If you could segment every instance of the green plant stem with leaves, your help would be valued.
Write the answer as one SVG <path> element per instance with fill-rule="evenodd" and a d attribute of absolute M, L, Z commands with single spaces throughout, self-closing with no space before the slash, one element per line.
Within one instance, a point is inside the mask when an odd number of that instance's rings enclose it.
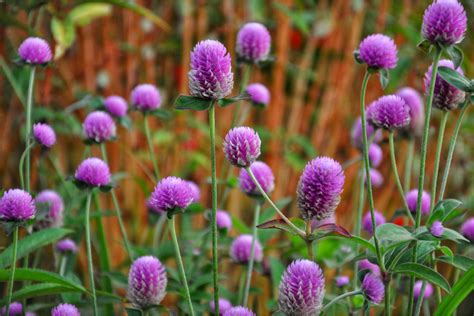
<path fill-rule="evenodd" d="M 153 143 L 152 139 L 148 120 L 148 116 L 144 113 L 144 127 L 149 153 L 150 158 L 152 162 L 154 171 L 155 181 L 159 181 L 160 179 L 160 174 L 156 158 L 153 147 Z"/>
<path fill-rule="evenodd" d="M 431 193 L 430 214 L 433 209 L 436 201 L 437 183 L 439 171 L 439 167 L 442 147 L 444 138 L 445 129 L 449 113 L 448 111 L 444 111 L 441 120 L 439 128 L 435 157 L 433 175 L 431 183 Z"/>
<path fill-rule="evenodd" d="M 93 301 L 93 310 L 95 316 L 99 315 L 98 310 L 97 302 L 95 285 L 94 276 L 93 262 L 92 257 L 91 238 L 90 223 L 90 208 L 91 200 L 93 192 L 88 192 L 86 203 L 85 229 L 86 231 L 86 245 L 88 265 L 88 270 L 90 279 L 90 283 L 91 293 Z"/>
<path fill-rule="evenodd" d="M 325 305 L 321 311 L 322 314 L 324 314 L 328 309 L 339 301 L 348 297 L 357 295 L 362 294 L 362 291 L 358 289 L 350 292 L 347 292 L 338 296 L 331 301 Z"/>
<path fill-rule="evenodd" d="M 9 315 L 10 306 L 11 302 L 11 297 L 12 297 L 14 281 L 16 266 L 17 255 L 18 241 L 19 228 L 18 226 L 14 228 L 13 235 L 13 253 L 11 269 L 10 275 L 10 279 L 8 284 L 7 297 L 6 311 L 5 315 Z"/>
<path fill-rule="evenodd" d="M 34 143 L 30 143 L 25 149 L 20 158 L 19 165 L 19 173 L 20 177 L 21 185 L 22 188 L 26 189 L 26 183 L 27 181 L 24 176 L 24 164 L 27 154 L 31 149 L 34 145 Z"/>
<path fill-rule="evenodd" d="M 30 158 L 30 152 L 31 148 L 30 144 L 31 140 L 31 128 L 32 130 L 31 116 L 33 105 L 33 101 L 34 83 L 35 77 L 36 67 L 31 67 L 29 82 L 28 91 L 27 103 L 26 112 L 25 137 L 26 154 L 25 187 L 26 191 L 30 192 L 30 180 L 31 176 L 30 167 L 31 163 Z"/>
<path fill-rule="evenodd" d="M 411 189 L 410 188 L 411 184 L 411 179 L 413 163 L 415 145 L 415 141 L 414 138 L 410 138 L 408 141 L 407 151 L 404 169 L 404 182 L 403 184 L 404 192 L 406 192 Z"/>
<path fill-rule="evenodd" d="M 311 224 L 311 220 L 307 220 L 306 223 L 306 242 L 307 246 L 308 256 L 311 261 L 314 261 L 313 241 L 311 238 L 312 230 Z"/>
<path fill-rule="evenodd" d="M 359 187 L 359 193 L 357 211 L 356 216 L 356 220 L 354 228 L 354 233 L 357 237 L 361 235 L 361 227 L 362 215 L 365 202 L 365 197 L 364 174 L 364 170 L 362 165 L 360 171 L 358 175 Z M 358 261 L 354 261 L 354 272 L 357 271 L 358 267 Z M 354 287 L 357 285 L 357 278 L 353 277 Z M 356 254 L 359 253 L 360 247 L 357 243 L 356 250 Z"/>

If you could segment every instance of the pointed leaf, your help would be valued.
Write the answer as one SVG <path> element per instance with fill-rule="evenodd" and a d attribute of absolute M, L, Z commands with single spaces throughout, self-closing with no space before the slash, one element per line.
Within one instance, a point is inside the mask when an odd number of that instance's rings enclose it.
<path fill-rule="evenodd" d="M 384 91 L 389 82 L 389 73 L 387 69 L 381 69 L 379 72 L 379 77 L 381 86 Z"/>
<path fill-rule="evenodd" d="M 448 67 L 439 67 L 438 71 L 441 77 L 447 82 L 453 86 L 465 92 L 474 92 L 473 86 L 472 88 L 470 82 L 466 77 L 456 71 L 455 70 Z"/>
<path fill-rule="evenodd" d="M 280 219 L 274 219 L 261 224 L 257 225 L 257 228 L 262 229 L 277 229 L 294 234 L 297 234 L 292 227 L 289 226 L 283 219 L 279 218 Z M 296 225 L 297 227 L 301 228 L 301 223 L 297 220 L 299 220 L 303 221 L 300 219 L 290 218 L 290 221 Z M 304 226 L 304 221 L 303 224 Z"/>
<path fill-rule="evenodd" d="M 77 289 L 55 283 L 38 283 L 24 287 L 17 291 L 13 293 L 12 297 L 12 301 L 38 296 L 52 295 L 61 294 L 69 292 L 80 292 Z M 0 300 L 0 305 L 6 304 L 6 297 Z"/>
<path fill-rule="evenodd" d="M 449 215 L 453 211 L 461 205 L 462 205 L 462 202 L 455 199 L 448 199 L 440 201 L 435 205 L 435 206 L 429 217 L 427 221 L 427 226 L 431 226 L 432 223 L 437 220 L 444 222 Z"/>
<path fill-rule="evenodd" d="M 407 231 L 404 227 L 391 223 L 387 223 L 377 227 L 375 232 L 380 242 L 383 247 L 394 247 L 395 245 L 413 240 L 414 238 L 411 233 Z"/>
<path fill-rule="evenodd" d="M 310 237 L 310 240 L 315 240 L 323 238 L 329 236 L 334 235 L 338 235 L 342 236 L 346 238 L 350 238 L 353 236 L 343 227 L 333 223 L 328 223 L 330 224 L 324 224 L 316 227 L 313 231 Z"/>
<path fill-rule="evenodd" d="M 429 41 L 425 39 L 426 40 L 424 40 L 417 44 L 417 47 L 423 51 L 423 52 L 428 53 L 431 47 L 431 45 L 430 41 Z"/>
<path fill-rule="evenodd" d="M 150 111 L 147 112 L 147 115 L 151 115 L 165 120 L 169 119 L 172 117 L 171 113 L 167 110 L 165 109 L 160 108 Z"/>
<path fill-rule="evenodd" d="M 31 281 L 38 282 L 55 283 L 59 285 L 66 286 L 70 287 L 82 292 L 87 292 L 85 288 L 81 285 L 71 281 L 66 278 L 55 273 L 43 270 L 38 269 L 18 268 L 15 271 L 15 281 Z M 11 269 L 0 269 L 0 281 L 9 281 Z"/>
<path fill-rule="evenodd" d="M 437 285 L 449 293 L 451 289 L 449 284 L 445 278 L 437 272 L 432 269 L 420 264 L 416 263 L 404 263 L 399 265 L 394 269 L 394 273 L 399 273 L 416 277 L 427 281 L 433 284 Z"/>
<path fill-rule="evenodd" d="M 209 109 L 209 108 L 212 104 L 213 100 L 208 99 L 204 99 L 191 96 L 180 95 L 176 100 L 174 106 L 176 109 L 181 110 L 192 110 L 203 111 Z"/>
<path fill-rule="evenodd" d="M 241 94 L 234 97 L 228 98 L 219 99 L 218 101 L 218 105 L 221 107 L 225 107 L 241 100 L 245 100 L 250 99 L 250 95 L 247 93 L 245 92 Z"/>
<path fill-rule="evenodd" d="M 449 46 L 446 50 L 448 54 L 452 60 L 454 64 L 454 68 L 456 69 L 461 66 L 464 56 L 464 55 L 462 51 L 459 47 L 455 46 Z"/>
<path fill-rule="evenodd" d="M 467 272 L 454 284 L 452 292 L 446 296 L 444 298 L 439 305 L 435 312 L 434 316 L 439 316 L 452 315 L 457 308 L 474 289 L 474 267 Z"/>
<path fill-rule="evenodd" d="M 474 260 L 468 257 L 460 255 L 454 255 L 451 259 L 447 256 L 442 256 L 437 258 L 438 262 L 439 261 L 445 262 L 454 266 L 455 267 L 464 271 L 468 271 L 470 269 L 474 267 Z"/>

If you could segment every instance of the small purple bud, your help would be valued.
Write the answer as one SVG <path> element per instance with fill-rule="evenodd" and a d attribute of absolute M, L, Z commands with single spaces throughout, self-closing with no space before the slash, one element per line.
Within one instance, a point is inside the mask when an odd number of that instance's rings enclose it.
<path fill-rule="evenodd" d="M 256 131 L 249 127 L 235 127 L 228 132 L 224 140 L 224 154 L 228 161 L 233 165 L 244 168 L 252 165 L 260 155 L 260 151 L 261 141 Z"/>
<path fill-rule="evenodd" d="M 80 181 L 89 186 L 96 187 L 104 186 L 109 185 L 111 180 L 111 176 L 109 168 L 107 164 L 102 160 L 98 158 L 93 157 L 85 159 L 76 169 L 75 176 L 76 180 Z"/>
<path fill-rule="evenodd" d="M 359 261 L 358 266 L 359 271 L 366 270 L 370 270 L 374 275 L 379 276 L 381 275 L 381 272 L 379 266 L 370 262 L 369 260 L 365 259 Z"/>
<path fill-rule="evenodd" d="M 229 231 L 232 227 L 232 220 L 228 212 L 227 212 L 223 210 L 217 210 L 216 215 L 217 227 L 220 229 L 226 229 Z"/>
<path fill-rule="evenodd" d="M 442 226 L 442 222 L 438 221 L 434 221 L 431 226 L 430 229 L 431 234 L 435 237 L 440 238 L 445 230 L 443 224 Z"/>
<path fill-rule="evenodd" d="M 150 197 L 150 203 L 151 209 L 158 213 L 161 211 L 168 212 L 172 212 L 185 209 L 193 202 L 193 191 L 187 182 L 177 177 L 170 176 L 162 179 L 156 186 Z"/>
<path fill-rule="evenodd" d="M 336 279 L 336 286 L 340 288 L 341 288 L 349 284 L 350 280 L 348 276 L 343 275 L 341 276 L 337 276 Z"/>
<path fill-rule="evenodd" d="M 226 311 L 232 308 L 232 305 L 230 301 L 226 299 L 222 298 L 219 298 L 219 315 L 223 315 Z M 215 307 L 214 300 L 211 300 L 209 306 L 210 304 L 210 311 L 213 315 L 215 311 Z"/>
<path fill-rule="evenodd" d="M 266 107 L 269 104 L 270 100 L 270 92 L 267 87 L 262 84 L 258 83 L 254 83 L 247 86 L 246 91 L 250 96 L 253 105 Z"/>
<path fill-rule="evenodd" d="M 37 123 L 33 125 L 33 135 L 36 141 L 41 145 L 47 148 L 51 148 L 56 142 L 56 135 L 53 129 L 50 125 L 43 123 Z"/>
<path fill-rule="evenodd" d="M 418 299 L 421 293 L 422 285 L 423 281 L 420 280 L 415 283 L 413 292 L 415 299 Z M 429 299 L 433 293 L 433 289 L 432 285 L 428 282 L 426 282 L 424 295 L 424 299 Z"/>
<path fill-rule="evenodd" d="M 35 199 L 36 206 L 39 208 L 40 204 L 46 204 L 48 211 L 46 216 L 44 220 L 38 221 L 35 224 L 35 226 L 40 228 L 51 227 L 59 227 L 63 225 L 63 218 L 64 204 L 62 199 L 60 195 L 56 192 L 52 190 L 45 190 L 40 192 Z"/>
<path fill-rule="evenodd" d="M 256 63 L 267 59 L 270 52 L 271 46 L 271 36 L 269 32 L 265 26 L 259 23 L 247 23 L 240 29 L 237 35 L 236 46 L 237 55 L 241 58 L 247 61 L 252 63 Z"/>
<path fill-rule="evenodd" d="M 76 306 L 75 306 L 71 304 L 63 303 L 65 304 L 60 304 L 54 308 L 53 308 L 51 312 L 51 316 L 80 316 L 80 313 Z"/>
<path fill-rule="evenodd" d="M 421 95 L 414 89 L 409 87 L 405 87 L 399 90 L 395 93 L 404 100 L 406 104 L 409 108 L 410 116 L 410 123 L 406 130 L 414 135 L 412 136 L 417 136 L 421 135 L 423 129 L 424 123 L 424 117 L 425 117 L 423 101 Z"/>
<path fill-rule="evenodd" d="M 384 297 L 384 287 L 383 283 L 379 277 L 371 273 L 367 273 L 364 278 L 361 287 L 363 293 L 367 300 L 375 304 L 381 303 Z"/>
<path fill-rule="evenodd" d="M 466 13 L 462 5 L 456 0 L 435 0 L 424 12 L 422 27 L 422 34 L 424 38 L 428 40 L 433 44 L 444 46 L 452 45 L 461 42 L 467 29 L 467 18 Z"/>
<path fill-rule="evenodd" d="M 371 168 L 370 171 L 370 175 L 371 183 L 374 188 L 378 188 L 381 187 L 384 182 L 384 180 L 383 176 L 377 169 Z M 366 183 L 366 176 L 364 172 L 364 183 Z"/>
<path fill-rule="evenodd" d="M 71 239 L 66 238 L 57 242 L 56 246 L 56 250 L 61 253 L 65 254 L 70 253 L 76 253 L 78 250 L 78 248 L 75 242 Z"/>
<path fill-rule="evenodd" d="M 260 161 L 256 161 L 249 167 L 260 185 L 265 192 L 265 193 L 270 194 L 274 190 L 275 184 L 274 182 L 275 180 L 273 173 L 271 169 L 266 163 Z M 250 196 L 255 196 L 259 197 L 261 196 L 260 192 L 253 181 L 248 173 L 246 169 L 241 169 L 240 173 L 239 178 L 240 187 L 242 191 Z"/>
<path fill-rule="evenodd" d="M 412 214 L 416 214 L 417 203 L 418 195 L 418 189 L 414 189 L 405 194 L 405 198 L 409 209 Z M 429 193 L 423 190 L 422 194 L 421 207 L 421 211 L 422 215 L 429 215 L 430 211 L 431 202 L 431 198 Z"/>
<path fill-rule="evenodd" d="M 381 97 L 374 103 L 369 116 L 369 112 L 367 115 L 368 120 L 372 122 L 375 126 L 386 129 L 390 131 L 402 128 L 406 126 L 410 123 L 410 116 L 409 107 L 406 105 L 404 100 L 398 96 L 394 95 L 387 95 Z"/>
<path fill-rule="evenodd" d="M 251 245 L 253 239 L 251 235 L 244 234 L 239 236 L 233 240 L 230 249 L 230 256 L 234 262 L 245 264 L 249 262 L 251 251 Z M 263 258 L 263 252 L 262 247 L 258 240 L 255 242 L 254 261 L 257 262 L 261 262 Z"/>
<path fill-rule="evenodd" d="M 40 38 L 36 37 L 30 37 L 23 41 L 18 50 L 18 54 L 23 61 L 29 64 L 35 65 L 49 63 L 53 58 L 49 44 L 44 40 Z"/>
<path fill-rule="evenodd" d="M 95 111 L 88 114 L 83 123 L 83 131 L 84 135 L 87 139 L 95 142 L 100 143 L 111 140 L 116 136 L 116 126 L 114 121 L 111 116 L 107 113 L 102 111 Z"/>
<path fill-rule="evenodd" d="M 225 316 L 255 316 L 257 315 L 247 308 L 242 306 L 237 306 L 229 309 L 222 315 Z"/>
<path fill-rule="evenodd" d="M 352 144 L 360 151 L 362 151 L 363 146 L 362 131 L 362 122 L 360 117 L 357 117 L 359 118 L 355 121 L 351 131 L 351 136 Z M 366 128 L 367 136 L 369 143 L 372 141 L 377 143 L 381 141 L 383 136 L 382 135 L 382 131 L 378 129 L 376 129 L 373 125 L 368 123 L 367 121 Z"/>
<path fill-rule="evenodd" d="M 369 212 L 367 212 L 363 218 L 362 222 L 362 226 L 364 230 L 370 234 L 373 234 L 371 216 L 370 210 Z M 380 211 L 375 210 L 374 212 L 375 218 L 376 227 L 377 227 L 387 222 L 386 221 L 386 220 L 382 213 L 378 212 Z"/>
<path fill-rule="evenodd" d="M 468 239 L 472 242 L 474 242 L 474 217 L 472 217 L 465 221 L 464 223 L 461 227 L 461 233 Z"/>
<path fill-rule="evenodd" d="M 198 185 L 195 182 L 191 181 L 186 181 L 189 186 L 191 189 L 193 197 L 192 198 L 192 203 L 197 203 L 200 201 L 201 195 L 200 189 Z"/>
<path fill-rule="evenodd" d="M 113 95 L 106 98 L 104 102 L 104 105 L 107 111 L 112 115 L 116 117 L 122 117 L 126 116 L 128 107 L 128 105 L 125 99 L 120 96 Z"/>
<path fill-rule="evenodd" d="M 131 101 L 132 105 L 138 110 L 144 112 L 157 109 L 161 106 L 161 97 L 158 89 L 154 85 L 150 84 L 140 84 L 135 87 L 132 91 L 131 96 Z"/>
<path fill-rule="evenodd" d="M 29 193 L 23 190 L 19 189 L 9 189 L 3 193 L 3 195 L 0 201 L 0 221 L 11 221 L 16 222 L 25 221 L 35 217 L 36 211 L 35 205 L 33 199 Z"/>
<path fill-rule="evenodd" d="M 381 163 L 383 154 L 380 146 L 374 143 L 370 144 L 368 153 L 370 162 L 372 167 L 378 167 Z"/>
<path fill-rule="evenodd" d="M 392 38 L 382 34 L 374 34 L 368 36 L 360 43 L 359 50 L 359 56 L 362 61 L 368 66 L 372 68 L 381 69 L 390 69 L 395 68 L 398 60 L 397 53 L 398 53 L 397 48 Z"/>
<path fill-rule="evenodd" d="M 134 261 L 130 269 L 128 279 L 128 292 L 127 296 L 134 306 L 141 308 L 146 308 L 151 306 L 160 304 L 166 294 L 167 278 L 165 268 L 158 259 L 152 256 L 143 256 Z"/>

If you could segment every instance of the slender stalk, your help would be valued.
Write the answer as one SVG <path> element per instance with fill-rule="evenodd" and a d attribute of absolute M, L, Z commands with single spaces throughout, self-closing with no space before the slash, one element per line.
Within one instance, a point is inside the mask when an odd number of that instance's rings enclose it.
<path fill-rule="evenodd" d="M 435 293 L 436 301 L 439 306 L 440 303 L 442 298 L 441 295 L 441 291 L 440 287 L 435 284 L 433 284 L 433 285 L 435 289 Z M 435 251 L 431 253 L 431 260 L 430 260 L 433 267 L 433 270 L 438 273 L 436 257 Z"/>
<path fill-rule="evenodd" d="M 17 254 L 18 236 L 19 228 L 18 226 L 14 228 L 13 235 L 13 255 L 11 269 L 10 278 L 8 286 L 7 298 L 6 311 L 5 315 L 9 315 L 9 314 L 11 299 L 13 291 L 14 279 L 16 267 Z"/>
<path fill-rule="evenodd" d="M 414 152 L 415 146 L 415 142 L 413 138 L 409 138 L 411 139 L 408 142 L 408 146 L 405 164 L 404 169 L 404 183 L 403 187 L 405 192 L 406 192 L 410 189 L 411 183 L 411 178 L 413 163 Z"/>
<path fill-rule="evenodd" d="M 152 161 L 154 172 L 156 182 L 160 179 L 160 174 L 156 158 L 154 153 L 152 140 L 149 126 L 148 117 L 147 115 L 144 115 L 144 126 L 149 152 L 150 158 Z"/>
<path fill-rule="evenodd" d="M 159 240 L 160 237 L 163 229 L 164 224 L 166 220 L 166 216 L 165 215 L 161 215 L 157 222 L 155 226 L 155 230 L 154 231 L 152 244 L 154 249 L 158 246 Z"/>
<path fill-rule="evenodd" d="M 99 315 L 98 310 L 96 294 L 93 266 L 92 254 L 91 243 L 90 220 L 90 206 L 91 202 L 92 192 L 89 192 L 86 203 L 85 230 L 86 228 L 86 244 L 87 252 L 88 266 L 90 281 L 90 285 L 92 293 L 94 314 L 95 316 Z"/>
<path fill-rule="evenodd" d="M 314 261 L 313 242 L 314 241 L 310 240 L 311 232 L 312 234 L 311 220 L 307 220 L 306 223 L 306 242 L 307 246 L 308 256 L 311 261 Z"/>
<path fill-rule="evenodd" d="M 432 181 L 431 186 L 431 195 L 430 212 L 433 210 L 436 199 L 437 185 L 441 152 L 444 138 L 445 129 L 448 117 L 449 112 L 444 110 L 440 124 L 436 149 L 435 156 L 435 161 Z"/>
<path fill-rule="evenodd" d="M 31 149 L 34 145 L 34 143 L 32 143 L 28 145 L 25 150 L 22 154 L 20 158 L 19 165 L 19 172 L 21 184 L 22 189 L 26 189 L 26 182 L 27 182 L 24 176 L 24 170 L 23 172 L 25 159 L 28 154 L 27 154 Z"/>
<path fill-rule="evenodd" d="M 338 301 L 347 297 L 354 296 L 362 293 L 362 291 L 360 290 L 353 290 L 355 291 L 347 292 L 338 296 L 324 306 L 321 312 L 323 314 L 333 305 L 338 302 Z"/>
<path fill-rule="evenodd" d="M 242 302 L 242 306 L 247 306 L 248 301 L 249 291 L 251 283 L 252 274 L 254 262 L 255 246 L 258 240 L 257 227 L 259 220 L 261 205 L 260 201 L 256 201 L 254 216 L 254 220 L 252 230 L 252 240 L 251 249 L 246 278 L 243 298 Z"/>
<path fill-rule="evenodd" d="M 245 89 L 247 86 L 250 76 L 251 70 L 251 66 L 246 64 L 243 64 L 242 74 L 242 78 L 240 88 L 240 93 L 243 93 Z M 240 113 L 240 102 L 237 102 L 235 106 L 232 120 L 231 125 L 231 127 L 234 127 L 236 123 L 238 118 L 238 114 Z"/>
<path fill-rule="evenodd" d="M 33 105 L 33 100 L 34 82 L 36 67 L 32 67 L 31 69 L 29 81 L 28 92 L 27 103 L 26 114 L 25 145 L 27 149 L 26 152 L 26 164 L 25 187 L 26 191 L 30 192 L 30 153 L 31 131 L 32 127 L 31 120 L 31 116 Z"/>
<path fill-rule="evenodd" d="M 67 257 L 66 255 L 62 255 L 60 263 L 59 274 L 60 276 L 64 276 L 67 262 Z"/>
<path fill-rule="evenodd" d="M 417 316 L 420 314 L 422 303 L 424 300 L 424 295 L 426 287 L 426 281 L 423 280 L 422 282 L 422 286 L 416 302 L 415 310 L 415 314 L 413 315 Z"/>
<path fill-rule="evenodd" d="M 356 217 L 355 227 L 354 232 L 356 236 L 360 236 L 361 232 L 361 229 L 362 215 L 365 202 L 365 194 L 364 175 L 364 171 L 363 166 L 362 166 L 359 173 L 359 194 L 357 210 Z M 354 261 L 354 273 L 357 271 L 358 267 L 358 261 Z M 356 245 L 356 254 L 358 254 L 360 249 L 360 245 Z M 357 285 L 357 278 L 353 277 L 354 287 Z"/>
<path fill-rule="evenodd" d="M 390 281 L 390 276 L 388 276 L 389 279 L 385 281 L 384 279 L 384 293 L 385 291 L 384 300 L 384 308 L 385 316 L 390 316 L 391 314 L 391 294 Z"/>
<path fill-rule="evenodd" d="M 175 220 L 174 215 L 169 221 L 169 226 L 171 234 L 173 244 L 175 251 L 177 263 L 179 269 L 179 273 L 182 285 L 184 286 L 186 298 L 189 309 L 190 315 L 193 316 L 195 315 L 192 303 L 189 289 L 184 268 L 182 259 L 178 242 L 176 233 Z"/>

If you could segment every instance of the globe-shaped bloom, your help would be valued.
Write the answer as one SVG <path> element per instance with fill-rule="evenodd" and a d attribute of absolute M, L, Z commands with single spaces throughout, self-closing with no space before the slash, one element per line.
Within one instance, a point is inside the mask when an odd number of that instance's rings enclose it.
<path fill-rule="evenodd" d="M 128 279 L 128 292 L 127 296 L 134 306 L 141 308 L 146 308 L 153 305 L 158 305 L 166 295 L 167 277 L 165 268 L 158 259 L 152 256 L 143 256 L 134 261 L 130 269 Z"/>
<path fill-rule="evenodd" d="M 384 297 L 384 286 L 382 280 L 376 275 L 371 273 L 367 273 L 364 278 L 362 282 L 361 288 L 363 293 L 367 300 L 375 304 L 381 303 Z"/>
<path fill-rule="evenodd" d="M 446 111 L 454 109 L 458 107 L 465 99 L 465 92 L 453 86 L 443 79 L 438 73 L 436 77 L 433 99 L 433 107 Z M 432 72 L 432 64 L 428 70 L 425 74 L 424 79 L 424 85 L 425 93 L 428 94 L 430 89 L 431 80 Z M 446 59 L 442 59 L 439 63 L 439 67 L 446 67 L 454 69 L 454 65 L 452 61 Z M 455 70 L 459 73 L 463 74 L 462 70 L 460 67 Z"/>
<path fill-rule="evenodd" d="M 351 137 L 352 143 L 355 147 L 361 151 L 363 147 L 362 130 L 362 122 L 360 117 L 354 122 L 351 132 Z M 382 139 L 382 131 L 376 128 L 366 120 L 367 121 L 366 128 L 366 132 L 369 143 L 372 141 L 375 142 L 380 142 Z"/>
<path fill-rule="evenodd" d="M 83 123 L 83 132 L 85 137 L 89 140 L 99 143 L 111 140 L 116 136 L 116 126 L 114 121 L 111 116 L 107 113 L 102 111 L 95 111 L 88 114 Z"/>
<path fill-rule="evenodd" d="M 23 190 L 19 189 L 10 189 L 5 191 L 0 201 L 0 221 L 12 221 L 16 222 L 25 221 L 35 217 L 36 211 L 35 204 L 31 195 L 27 192 Z"/>
<path fill-rule="evenodd" d="M 170 212 L 181 211 L 187 208 L 193 201 L 193 191 L 187 182 L 180 178 L 171 176 L 162 179 L 156 186 L 150 197 L 150 203 L 151 209 L 158 213 L 160 212 Z"/>
<path fill-rule="evenodd" d="M 472 242 L 474 242 L 474 217 L 472 217 L 465 221 L 461 227 L 461 232 L 466 238 Z"/>
<path fill-rule="evenodd" d="M 196 203 L 200 201 L 201 195 L 200 189 L 198 185 L 195 182 L 191 181 L 186 181 L 190 188 L 191 188 L 193 196 L 192 203 Z"/>
<path fill-rule="evenodd" d="M 191 69 L 188 73 L 189 85 L 190 93 L 194 96 L 201 98 L 217 100 L 226 97 L 232 92 L 233 86 L 233 76 L 231 64 L 231 57 L 224 45 L 218 41 L 214 40 L 206 40 L 198 43 L 194 48 L 191 54 Z"/>
<path fill-rule="evenodd" d="M 383 155 L 381 147 L 377 144 L 374 143 L 370 144 L 368 153 L 370 162 L 372 167 L 377 167 L 381 164 Z"/>
<path fill-rule="evenodd" d="M 417 189 L 414 189 L 405 194 L 405 198 L 409 209 L 412 214 L 416 214 L 418 191 Z M 423 190 L 422 194 L 421 207 L 421 211 L 422 215 L 428 215 L 430 212 L 431 198 L 429 193 Z"/>
<path fill-rule="evenodd" d="M 33 125 L 33 135 L 36 141 L 41 145 L 47 148 L 51 148 L 56 142 L 56 135 L 53 129 L 50 125 L 43 123 L 37 123 Z"/>
<path fill-rule="evenodd" d="M 111 180 L 111 176 L 109 168 L 107 164 L 102 160 L 98 158 L 92 157 L 93 158 L 88 158 L 81 162 L 81 163 L 77 168 L 75 174 L 75 179 L 80 182 L 88 186 L 93 187 L 97 187 L 109 185 Z"/>
<path fill-rule="evenodd" d="M 245 307 L 241 306 L 230 307 L 227 311 L 224 312 L 223 316 L 256 316 L 256 314 L 254 313 L 249 309 Z"/>
<path fill-rule="evenodd" d="M 383 185 L 384 181 L 383 175 L 376 169 L 372 168 L 369 170 L 372 187 L 377 188 L 381 187 Z M 364 178 L 364 183 L 366 183 L 366 176 L 365 172 L 363 176 Z"/>
<path fill-rule="evenodd" d="M 370 211 L 364 215 L 362 222 L 362 226 L 364 230 L 370 234 L 374 233 L 373 232 L 372 226 L 371 215 Z M 374 211 L 375 221 L 376 227 L 377 227 L 387 222 L 386 221 L 386 220 L 382 213 L 376 210 Z"/>
<path fill-rule="evenodd" d="M 438 238 L 441 237 L 445 229 L 444 228 L 441 221 L 439 221 L 437 220 L 433 222 L 430 228 L 430 231 L 433 236 Z"/>
<path fill-rule="evenodd" d="M 107 111 L 112 115 L 116 117 L 124 117 L 127 113 L 128 105 L 125 99 L 120 96 L 114 95 L 107 97 L 104 102 L 104 105 Z"/>
<path fill-rule="evenodd" d="M 344 275 L 341 275 L 336 277 L 336 286 L 340 288 L 346 286 L 350 281 L 349 277 Z"/>
<path fill-rule="evenodd" d="M 343 188 L 345 178 L 343 170 L 340 164 L 331 158 L 327 157 L 318 157 L 307 164 L 299 180 L 297 191 L 297 200 L 301 215 L 304 220 L 321 220 L 330 217 L 334 212 L 340 201 L 341 195 Z"/>
<path fill-rule="evenodd" d="M 36 37 L 29 37 L 23 41 L 18 50 L 18 53 L 21 59 L 26 63 L 34 65 L 43 64 L 47 63 L 51 61 L 53 56 L 49 45 L 46 41 L 40 38 Z"/>
<path fill-rule="evenodd" d="M 271 36 L 269 32 L 265 26 L 259 23 L 247 23 L 240 29 L 237 35 L 236 46 L 236 50 L 237 54 L 240 58 L 244 60 L 252 63 L 256 63 L 267 59 L 270 52 L 271 46 Z"/>
<path fill-rule="evenodd" d="M 52 309 L 51 314 L 51 316 L 80 316 L 80 313 L 76 306 L 75 306 L 71 304 L 63 303 L 65 304 L 60 304 Z"/>
<path fill-rule="evenodd" d="M 358 266 L 359 271 L 365 270 L 369 270 L 372 273 L 377 276 L 381 276 L 381 272 L 379 266 L 370 262 L 369 260 L 365 259 L 359 261 Z"/>
<path fill-rule="evenodd" d="M 226 311 L 232 308 L 232 305 L 230 301 L 224 298 L 219 298 L 219 315 L 223 315 Z M 210 311 L 213 315 L 215 311 L 215 305 L 214 300 L 211 300 L 209 306 L 210 304 Z"/>
<path fill-rule="evenodd" d="M 230 230 L 232 227 L 232 220 L 228 212 L 227 212 L 223 210 L 217 210 L 216 214 L 216 218 L 217 226 L 219 229 L 225 229 Z"/>
<path fill-rule="evenodd" d="M 245 234 L 241 235 L 234 239 L 231 245 L 229 254 L 234 262 L 239 263 L 245 264 L 249 262 L 251 253 L 251 249 L 252 241 L 253 240 L 252 235 Z M 262 247 L 258 240 L 255 241 L 254 262 L 261 262 L 263 258 L 263 252 Z"/>
<path fill-rule="evenodd" d="M 404 100 L 398 96 L 394 95 L 387 95 L 379 98 L 373 105 L 373 107 L 368 115 L 368 118 L 375 126 L 386 129 L 390 131 L 408 126 L 410 122 L 410 116 L 409 107 L 406 105 Z"/>
<path fill-rule="evenodd" d="M 413 294 L 415 298 L 416 299 L 420 298 L 423 281 L 419 280 L 420 281 L 415 282 Z M 429 299 L 433 293 L 433 286 L 428 282 L 426 282 L 425 287 L 424 296 L 423 294 L 424 299 Z"/>
<path fill-rule="evenodd" d="M 45 219 L 37 222 L 35 226 L 43 228 L 46 227 L 57 227 L 62 226 L 63 222 L 63 218 L 64 204 L 62 199 L 60 195 L 56 192 L 52 190 L 45 190 L 36 195 L 35 201 L 37 208 L 40 209 L 41 204 L 46 205 L 47 213 Z"/>
<path fill-rule="evenodd" d="M 275 184 L 274 182 L 275 180 L 273 173 L 270 167 L 265 163 L 260 161 L 256 161 L 249 167 L 260 185 L 266 194 L 270 193 L 274 190 Z M 250 196 L 256 196 L 260 198 L 261 194 L 254 182 L 248 173 L 246 169 L 241 169 L 239 177 L 239 181 L 240 187 L 242 191 Z"/>
<path fill-rule="evenodd" d="M 78 248 L 76 244 L 72 239 L 67 238 L 62 240 L 61 240 L 56 243 L 56 250 L 61 253 L 65 254 L 70 253 L 76 253 L 78 250 Z"/>
<path fill-rule="evenodd" d="M 150 84 L 139 84 L 132 90 L 131 95 L 131 102 L 133 107 L 140 111 L 144 112 L 157 109 L 161 106 L 161 97 L 158 89 L 154 85 Z"/>
<path fill-rule="evenodd" d="M 313 315 L 319 315 L 321 310 L 325 291 L 325 281 L 323 273 L 320 267 L 315 262 L 308 260 L 294 260 L 287 268 L 282 277 L 279 288 L 278 302 L 279 310 L 288 315 L 302 315 L 306 316 Z"/>
<path fill-rule="evenodd" d="M 253 104 L 257 106 L 264 106 L 264 107 L 268 105 L 270 101 L 270 92 L 267 87 L 262 84 L 258 83 L 254 83 L 247 86 L 246 91 L 250 96 L 252 103 Z"/>
<path fill-rule="evenodd" d="M 260 151 L 261 141 L 256 131 L 249 127 L 242 127 L 244 126 L 231 129 L 226 136 L 223 143 L 225 158 L 233 165 L 244 168 L 245 167 L 250 167 L 260 155 Z"/>
<path fill-rule="evenodd" d="M 456 44 L 462 41 L 463 38 L 467 29 L 467 18 L 466 13 L 462 5 L 456 0 L 435 0 L 424 12 L 422 27 L 422 33 L 423 37 L 432 43 L 444 46 Z"/>
<path fill-rule="evenodd" d="M 385 35 L 381 34 L 374 34 L 368 36 L 360 43 L 359 50 L 359 57 L 367 66 L 371 68 L 382 69 L 390 69 L 395 68 L 398 60 L 397 53 L 398 55 L 397 47 L 394 42 L 391 38 Z"/>
<path fill-rule="evenodd" d="M 23 311 L 23 307 L 21 303 L 19 302 L 11 302 L 8 316 L 18 316 L 22 315 Z M 0 315 L 4 316 L 5 314 L 6 316 L 6 306 L 0 310 Z"/>
<path fill-rule="evenodd" d="M 423 102 L 421 95 L 414 89 L 409 87 L 404 87 L 396 92 L 396 96 L 397 95 L 404 100 L 406 104 L 409 108 L 410 118 L 410 123 L 408 127 L 407 126 L 407 131 L 413 135 L 413 136 L 417 136 L 421 135 L 423 129 L 425 116 Z"/>

